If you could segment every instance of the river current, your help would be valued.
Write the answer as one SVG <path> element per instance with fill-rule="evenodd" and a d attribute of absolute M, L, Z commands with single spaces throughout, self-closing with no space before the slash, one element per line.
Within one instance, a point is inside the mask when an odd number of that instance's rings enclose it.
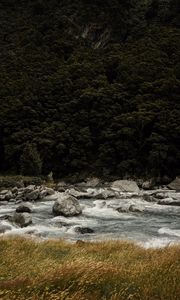
<path fill-rule="evenodd" d="M 133 241 L 147 248 L 152 247 L 160 247 L 176 243 L 180 243 L 180 206 L 161 205 L 154 202 L 150 202 L 144 201 L 142 197 L 127 197 L 126 192 L 121 199 L 108 199 L 104 200 L 92 199 L 83 199 L 79 200 L 82 208 L 82 215 L 68 218 L 61 216 L 54 217 L 52 213 L 52 209 L 54 201 L 42 201 L 33 203 L 33 210 L 32 214 L 33 224 L 25 228 L 21 228 L 11 223 L 7 220 L 2 220 L 1 225 L 10 227 L 7 231 L 0 236 L 19 235 L 36 237 L 43 240 L 50 239 L 65 239 L 73 242 L 80 240 L 98 241 L 120 239 Z M 17 206 L 15 203 L 9 203 L 0 207 L 0 217 L 13 214 Z M 130 205 L 136 205 L 140 208 L 138 212 L 131 212 L 124 209 Z M 77 228 L 88 228 L 92 229 L 93 233 L 87 233 L 83 234 L 78 232 Z M 115 209 L 122 207 L 124 212 L 120 212 Z M 180 198 L 180 193 L 176 195 Z"/>

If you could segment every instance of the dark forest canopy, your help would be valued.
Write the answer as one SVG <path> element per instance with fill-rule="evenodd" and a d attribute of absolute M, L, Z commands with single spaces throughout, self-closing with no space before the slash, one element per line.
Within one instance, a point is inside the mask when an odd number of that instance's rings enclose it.
<path fill-rule="evenodd" d="M 85 172 L 102 176 L 126 176 L 167 176 L 173 177 L 180 173 L 180 31 L 180 9 L 178 0 L 74 0 L 0 0 L 0 7 L 0 123 L 0 172 L 20 173 L 29 163 L 24 160 L 30 156 L 36 172 L 42 170 L 42 174 L 48 174 L 51 170 L 58 177 L 73 174 L 77 175 Z"/>

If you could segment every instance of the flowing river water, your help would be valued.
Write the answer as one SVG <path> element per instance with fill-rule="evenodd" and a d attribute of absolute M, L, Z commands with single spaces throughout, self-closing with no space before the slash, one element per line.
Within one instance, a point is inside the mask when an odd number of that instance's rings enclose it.
<path fill-rule="evenodd" d="M 33 203 L 33 210 L 32 214 L 33 224 L 23 228 L 18 227 L 7 220 L 0 220 L 1 226 L 7 226 L 10 228 L 0 235 L 19 235 L 37 237 L 43 239 L 65 239 L 74 242 L 78 240 L 85 240 L 95 241 L 117 239 L 131 240 L 146 247 L 160 247 L 175 243 L 180 243 L 180 206 L 160 205 L 154 202 L 148 202 L 143 200 L 142 196 L 134 197 L 124 192 L 124 196 L 119 199 L 108 199 L 104 200 L 92 199 L 83 199 L 79 200 L 82 208 L 82 215 L 68 218 L 61 216 L 54 217 L 52 213 L 52 209 L 54 201 L 41 201 Z M 12 215 L 18 205 L 14 203 L 9 203 L 0 206 L 0 218 L 6 215 Z M 126 207 L 133 204 L 140 208 L 138 212 L 131 212 L 125 209 Z M 83 234 L 78 232 L 78 227 L 92 229 L 94 233 L 87 233 Z M 124 208 L 122 212 L 115 210 L 120 207 Z M 176 197 L 180 197 L 180 193 L 176 193 Z"/>

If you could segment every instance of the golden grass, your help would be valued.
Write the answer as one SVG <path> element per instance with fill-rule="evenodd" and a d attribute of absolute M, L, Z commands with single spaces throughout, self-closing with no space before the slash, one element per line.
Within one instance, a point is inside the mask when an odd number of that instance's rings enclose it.
<path fill-rule="evenodd" d="M 2 238 L 0 241 L 0 299 L 42 300 L 43 299 L 53 300 L 57 299 L 62 300 L 125 300 L 131 299 L 144 300 L 180 300 L 180 246 L 175 246 L 159 249 L 150 249 L 146 250 L 129 242 L 110 242 L 77 244 L 73 245 L 63 241 L 57 241 L 37 242 L 20 238 Z"/>

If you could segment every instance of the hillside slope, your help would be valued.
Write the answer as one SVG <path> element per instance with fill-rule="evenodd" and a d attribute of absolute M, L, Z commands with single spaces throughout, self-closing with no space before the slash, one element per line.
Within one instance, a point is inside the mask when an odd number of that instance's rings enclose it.
<path fill-rule="evenodd" d="M 28 161 L 34 162 L 34 173 L 48 174 L 51 170 L 58 177 L 72 174 L 76 176 L 85 172 L 102 176 L 147 175 L 162 177 L 166 175 L 173 177 L 180 173 L 180 67 L 180 12 L 177 0 L 121 0 L 95 0 L 65 0 L 0 0 L 0 59 L 1 63 L 0 76 L 0 99 L 1 103 L 0 118 L 0 171 L 18 173 L 24 170 L 29 176 Z M 22 164 L 22 154 L 27 160 L 26 169 Z M 28 155 L 27 147 L 34 155 Z"/>

